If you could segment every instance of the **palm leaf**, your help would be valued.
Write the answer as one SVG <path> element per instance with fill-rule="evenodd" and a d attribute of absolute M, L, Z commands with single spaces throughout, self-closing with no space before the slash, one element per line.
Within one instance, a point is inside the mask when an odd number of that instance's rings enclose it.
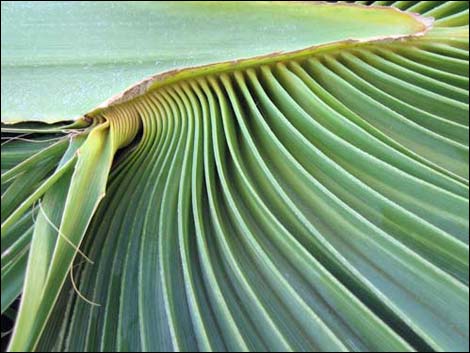
<path fill-rule="evenodd" d="M 27 3 L 2 3 L 2 41 L 2 122 L 2 191 L 2 314 L 21 292 L 22 298 L 9 350 L 178 351 L 182 350 L 387 351 L 421 350 L 468 351 L 468 2 L 396 2 L 361 5 L 284 3 L 123 3 L 47 4 L 39 8 Z M 148 77 L 104 102 L 100 102 L 144 76 Z"/>

